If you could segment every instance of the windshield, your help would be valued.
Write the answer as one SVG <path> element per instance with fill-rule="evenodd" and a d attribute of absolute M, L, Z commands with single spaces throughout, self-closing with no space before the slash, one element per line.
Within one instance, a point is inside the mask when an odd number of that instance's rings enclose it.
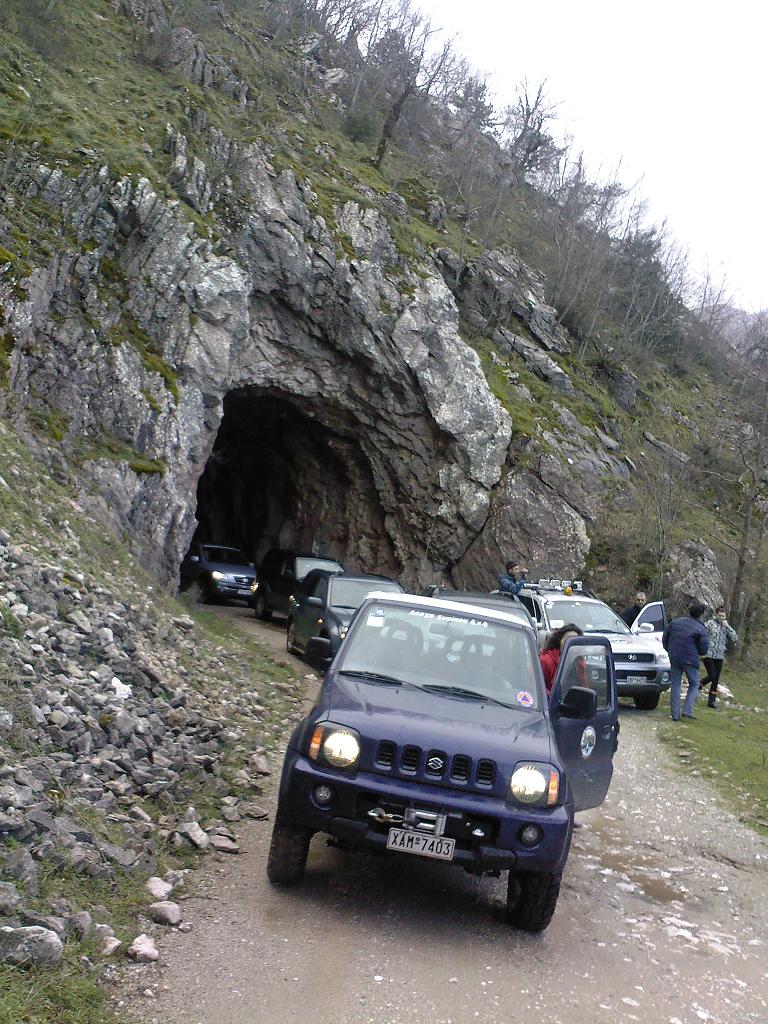
<path fill-rule="evenodd" d="M 572 600 L 549 600 L 545 602 L 547 610 L 550 628 L 554 630 L 566 624 L 573 623 L 580 627 L 584 632 L 613 633 L 627 634 L 631 632 L 624 621 L 606 605 L 597 601 L 582 601 L 574 599 Z"/>
<path fill-rule="evenodd" d="M 535 669 L 536 654 L 531 637 L 520 625 L 498 623 L 468 614 L 436 611 L 399 605 L 380 605 L 372 602 L 356 620 L 357 624 L 345 643 L 339 669 L 344 674 L 382 677 L 391 682 L 400 682 L 461 699 L 485 699 L 521 709 L 538 709 L 541 705 Z"/>
<path fill-rule="evenodd" d="M 207 546 L 204 549 L 204 558 L 208 561 L 231 565 L 244 566 L 249 566 L 249 560 L 241 550 L 223 547 Z"/>
<path fill-rule="evenodd" d="M 338 572 L 342 571 L 342 566 L 337 561 L 333 560 L 311 557 L 296 557 L 296 579 L 303 580 L 310 571 L 314 569 L 328 570 L 332 572 Z"/>
<path fill-rule="evenodd" d="M 402 592 L 400 586 L 392 581 L 380 580 L 345 580 L 337 577 L 331 581 L 329 605 L 339 608 L 357 609 L 372 591 L 393 592 Z"/>

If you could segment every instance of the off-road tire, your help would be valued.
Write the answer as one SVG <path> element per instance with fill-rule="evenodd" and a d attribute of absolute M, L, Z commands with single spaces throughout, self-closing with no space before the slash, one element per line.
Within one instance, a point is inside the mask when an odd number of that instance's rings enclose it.
<path fill-rule="evenodd" d="M 297 883 L 303 878 L 312 832 L 307 829 L 275 822 L 268 856 L 267 871 L 269 880 L 275 884 L 289 886 Z"/>
<path fill-rule="evenodd" d="M 506 916 L 508 923 L 519 929 L 531 932 L 542 932 L 549 925 L 555 910 L 561 885 L 561 873 L 514 871 L 509 871 Z"/>
<path fill-rule="evenodd" d="M 660 697 L 660 693 L 646 695 L 636 696 L 633 698 L 635 705 L 638 710 L 646 710 L 650 711 L 656 709 L 659 703 Z"/>
<path fill-rule="evenodd" d="M 266 607 L 266 603 L 263 594 L 257 594 L 253 604 L 255 616 L 264 621 L 269 621 L 272 617 L 272 611 Z"/>
<path fill-rule="evenodd" d="M 299 656 L 300 652 L 295 642 L 295 625 L 294 620 L 289 619 L 287 624 L 286 635 L 286 648 L 288 653 Z"/>
<path fill-rule="evenodd" d="M 212 584 L 210 582 L 203 584 L 201 590 L 203 602 L 207 604 L 219 604 L 219 596 L 214 589 Z"/>

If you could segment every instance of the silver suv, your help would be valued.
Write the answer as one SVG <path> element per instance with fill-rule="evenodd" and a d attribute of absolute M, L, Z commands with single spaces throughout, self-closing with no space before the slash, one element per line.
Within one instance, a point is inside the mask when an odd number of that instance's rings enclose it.
<path fill-rule="evenodd" d="M 619 696 L 631 697 L 638 709 L 652 710 L 657 707 L 661 693 L 670 688 L 670 664 L 668 656 L 658 637 L 651 634 L 647 627 L 635 633 L 608 605 L 577 588 L 540 580 L 539 585 L 529 585 L 518 596 L 533 618 L 542 647 L 550 632 L 568 623 L 574 623 L 586 633 L 604 636 L 609 640 L 613 653 L 617 686 Z"/>

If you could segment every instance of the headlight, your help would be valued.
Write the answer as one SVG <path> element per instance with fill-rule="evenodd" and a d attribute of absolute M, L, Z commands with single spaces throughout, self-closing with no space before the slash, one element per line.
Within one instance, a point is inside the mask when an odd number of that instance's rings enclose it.
<path fill-rule="evenodd" d="M 510 793 L 518 802 L 528 805 L 553 806 L 557 801 L 559 793 L 559 772 L 550 766 L 530 764 L 521 764 L 514 771 L 510 780 Z"/>
<path fill-rule="evenodd" d="M 339 636 L 342 640 L 346 637 L 348 630 L 348 626 L 339 626 Z"/>
<path fill-rule="evenodd" d="M 357 762 L 360 755 L 360 745 L 359 736 L 354 730 L 328 723 L 315 727 L 310 744 L 309 755 L 312 760 L 323 760 L 334 767 L 339 768 L 352 768 Z"/>
<path fill-rule="evenodd" d="M 227 574 L 221 572 L 214 569 L 211 574 L 212 579 L 217 580 L 222 580 L 227 579 Z"/>
<path fill-rule="evenodd" d="M 259 587 L 259 585 L 258 581 L 254 580 L 251 585 L 250 587 L 251 593 L 256 593 Z"/>

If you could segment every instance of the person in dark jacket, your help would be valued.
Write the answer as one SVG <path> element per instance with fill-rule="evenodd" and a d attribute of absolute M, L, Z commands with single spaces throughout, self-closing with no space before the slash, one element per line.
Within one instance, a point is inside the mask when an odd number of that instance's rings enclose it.
<path fill-rule="evenodd" d="M 630 628 L 633 624 L 647 602 L 646 593 L 638 591 L 635 597 L 635 604 L 627 608 L 621 613 L 621 617 Z"/>
<path fill-rule="evenodd" d="M 670 699 L 672 720 L 677 721 L 681 718 L 681 700 L 682 674 L 686 675 L 688 686 L 682 717 L 688 719 L 694 719 L 693 712 L 699 688 L 700 674 L 700 659 L 708 652 L 709 636 L 701 621 L 705 608 L 703 604 L 696 602 L 689 609 L 688 615 L 673 620 L 666 628 L 663 634 L 662 643 L 669 655 L 671 666 L 671 682 Z"/>
<path fill-rule="evenodd" d="M 511 560 L 506 563 L 505 572 L 498 576 L 498 589 L 502 594 L 517 595 L 525 587 L 527 570 L 520 567 L 519 563 Z"/>

